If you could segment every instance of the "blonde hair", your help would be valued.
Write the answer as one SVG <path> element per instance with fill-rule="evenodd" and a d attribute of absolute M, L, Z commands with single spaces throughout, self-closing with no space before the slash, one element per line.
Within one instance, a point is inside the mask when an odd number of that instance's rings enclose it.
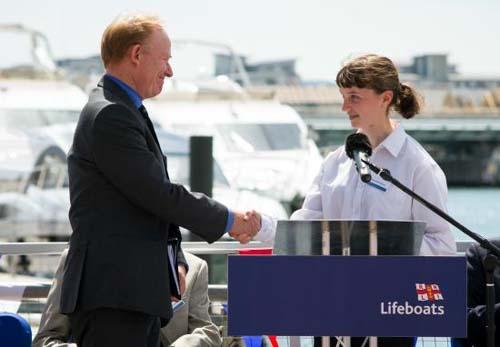
<path fill-rule="evenodd" d="M 156 30 L 163 29 L 162 23 L 158 17 L 150 15 L 127 15 L 116 18 L 105 30 L 102 36 L 101 45 L 101 56 L 104 66 L 107 67 L 111 63 L 117 62 L 124 58 L 129 48 L 136 44 L 141 44 Z"/>

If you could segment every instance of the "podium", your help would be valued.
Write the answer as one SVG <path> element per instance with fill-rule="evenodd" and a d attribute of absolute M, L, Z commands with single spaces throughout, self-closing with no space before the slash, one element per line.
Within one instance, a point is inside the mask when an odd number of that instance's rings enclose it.
<path fill-rule="evenodd" d="M 420 248 L 425 228 L 425 222 L 401 221 L 359 221 L 337 220 L 280 220 L 277 227 L 273 254 L 280 255 L 418 255 Z"/>
<path fill-rule="evenodd" d="M 274 256 L 254 257 L 230 256 L 228 262 L 228 330 L 231 335 L 341 336 L 463 336 L 466 332 L 466 265 L 464 257 L 418 257 L 426 224 L 422 222 L 394 221 L 301 220 L 297 221 L 279 221 L 275 239 Z M 328 345 L 330 338 L 323 338 L 323 345 Z M 376 338 L 370 340 L 370 346 L 376 346 Z M 346 337 L 344 346 L 349 345 L 350 339 Z M 377 258 L 369 255 L 382 255 Z"/>

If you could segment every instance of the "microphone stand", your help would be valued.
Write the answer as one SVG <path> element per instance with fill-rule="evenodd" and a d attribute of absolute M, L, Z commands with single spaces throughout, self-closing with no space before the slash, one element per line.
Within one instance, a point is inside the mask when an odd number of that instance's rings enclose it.
<path fill-rule="evenodd" d="M 461 231 L 479 243 L 482 247 L 489 252 L 483 261 L 483 265 L 486 273 L 486 296 L 487 318 L 487 347 L 495 347 L 495 312 L 494 308 L 495 304 L 495 290 L 493 276 L 494 270 L 500 257 L 500 249 L 483 237 L 467 228 L 454 219 L 448 214 L 426 200 L 422 197 L 404 185 L 392 176 L 389 170 L 383 168 L 379 168 L 370 162 L 362 159 L 363 162 L 368 165 L 371 170 L 385 180 L 391 183 L 435 213 L 447 221 Z"/>

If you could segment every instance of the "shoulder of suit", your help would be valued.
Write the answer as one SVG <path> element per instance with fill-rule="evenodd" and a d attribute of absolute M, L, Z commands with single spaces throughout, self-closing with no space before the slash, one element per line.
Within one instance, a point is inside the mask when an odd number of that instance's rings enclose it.
<path fill-rule="evenodd" d="M 493 244 L 500 248 L 500 238 L 494 238 L 490 240 Z"/>
<path fill-rule="evenodd" d="M 97 114 L 108 108 L 117 108 L 121 110 L 121 111 L 128 110 L 132 113 L 138 110 L 135 110 L 122 99 L 116 95 L 102 88 L 96 88 L 91 94 L 87 103 L 86 108 L 90 109 L 93 113 Z"/>
<path fill-rule="evenodd" d="M 184 255 L 188 264 L 190 268 L 190 270 L 193 270 L 202 267 L 202 265 L 208 266 L 207 265 L 206 261 L 188 252 L 184 252 Z"/>
<path fill-rule="evenodd" d="M 471 245 L 466 253 L 468 259 L 475 258 L 483 258 L 487 255 L 487 251 L 477 243 L 475 243 Z M 499 238 L 488 239 L 491 243 L 499 248 L 500 248 L 500 238 Z"/>
<path fill-rule="evenodd" d="M 125 121 L 132 122 L 131 124 L 141 124 L 144 126 L 140 120 L 142 116 L 140 115 L 139 111 L 132 108 L 124 103 L 120 102 L 113 102 L 106 100 L 97 100 L 93 102 L 91 100 L 86 106 L 82 112 L 82 116 L 86 117 L 90 117 L 91 121 L 96 121 L 99 119 L 108 119 L 112 118 L 121 122 Z"/>
<path fill-rule="evenodd" d="M 479 245 L 480 244 L 475 244 L 475 246 L 482 257 L 486 257 L 486 256 L 488 253 L 488 251 L 484 248 Z M 500 248 L 500 238 L 491 238 L 493 239 L 489 239 L 489 240 L 492 244 L 498 248 Z"/>

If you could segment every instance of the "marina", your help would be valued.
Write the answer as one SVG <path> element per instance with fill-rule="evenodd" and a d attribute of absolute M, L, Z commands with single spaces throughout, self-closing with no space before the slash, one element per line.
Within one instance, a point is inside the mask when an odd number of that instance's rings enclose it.
<path fill-rule="evenodd" d="M 172 54 L 177 60 L 177 74 L 166 80 L 162 93 L 144 102 L 155 130 L 155 138 L 163 156 L 168 179 L 191 190 L 195 175 L 213 177 L 208 195 L 235 211 L 256 211 L 270 218 L 275 234 L 266 240 L 240 244 L 226 233 L 216 243 L 208 244 L 185 228 L 180 228 L 183 250 L 198 256 L 208 264 L 209 313 L 226 347 L 254 346 L 252 338 L 257 338 L 259 347 L 318 347 L 313 334 L 262 334 L 258 336 L 231 336 L 228 309 L 230 293 L 228 259 L 248 255 L 311 256 L 404 256 L 419 255 L 425 226 L 419 221 L 353 220 L 314 218 L 304 223 L 300 233 L 295 233 L 302 224 L 289 219 L 302 205 L 318 172 L 322 172 L 326 156 L 344 144 L 354 128 L 344 109 L 344 100 L 333 80 L 320 82 L 302 80 L 295 68 L 295 59 L 254 62 L 225 44 L 211 41 L 173 39 Z M 0 25 L 0 35 L 27 37 L 30 64 L 0 58 L 0 311 L 18 314 L 28 322 L 33 338 L 37 333 L 61 254 L 67 247 L 73 231 L 69 221 L 70 199 L 67 156 L 73 143 L 78 120 L 91 90 L 105 72 L 100 57 L 54 59 L 48 40 L 42 32 L 20 25 Z M 480 78 L 461 76 L 447 60 L 447 53 L 415 55 L 412 63 L 398 65 L 402 78 L 421 90 L 428 103 L 423 114 L 413 119 L 394 117 L 411 137 L 418 141 L 438 164 L 446 175 L 448 213 L 468 228 L 488 239 L 500 237 L 500 77 Z M 395 316 L 410 308 L 431 316 L 444 315 L 444 306 L 427 306 L 389 298 L 380 305 L 384 316 Z M 209 171 L 197 172 L 192 166 L 192 140 L 199 136 L 208 138 L 212 147 Z M 451 336 L 437 333 L 437 337 L 415 336 L 415 346 L 452 347 Z M 455 228 L 451 228 L 458 251 L 452 255 L 462 259 L 474 241 Z M 337 345 L 350 347 L 350 337 L 341 335 Z M 377 346 L 376 339 L 368 338 L 364 346 Z M 341 282 L 348 294 L 351 277 Z M 277 294 L 273 304 L 288 300 Z M 322 346 L 330 346 L 329 338 L 323 337 Z M 263 321 L 272 315 L 262 312 Z M 293 307 L 292 299 L 286 307 Z M 345 308 L 346 320 L 350 312 Z"/>

